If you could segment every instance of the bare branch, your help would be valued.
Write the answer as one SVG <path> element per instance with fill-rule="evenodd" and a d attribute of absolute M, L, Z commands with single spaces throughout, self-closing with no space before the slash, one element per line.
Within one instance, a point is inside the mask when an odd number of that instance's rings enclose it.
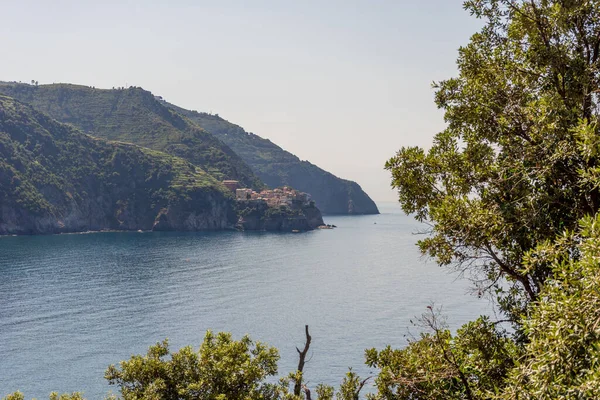
<path fill-rule="evenodd" d="M 305 363 L 306 356 L 309 350 L 310 344 L 312 339 L 309 333 L 309 326 L 305 324 L 305 330 L 306 340 L 304 348 L 302 351 L 296 347 L 296 349 L 299 355 L 299 361 L 297 371 L 300 372 L 300 378 L 295 382 L 294 389 L 294 394 L 299 397 L 302 389 L 302 381 L 301 374 L 303 370 Z"/>
<path fill-rule="evenodd" d="M 357 399 L 361 391 L 365 385 L 372 377 L 373 376 L 369 376 L 361 381 L 358 388 L 356 394 Z"/>
<path fill-rule="evenodd" d="M 312 400 L 311 397 L 311 392 L 309 388 L 305 385 L 302 385 L 302 389 L 304 390 L 305 394 L 306 400 Z"/>

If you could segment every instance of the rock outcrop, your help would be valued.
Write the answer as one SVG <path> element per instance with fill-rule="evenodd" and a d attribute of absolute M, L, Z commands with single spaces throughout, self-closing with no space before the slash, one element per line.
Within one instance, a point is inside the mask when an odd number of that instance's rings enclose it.
<path fill-rule="evenodd" d="M 252 231 L 277 231 L 281 232 L 304 231 L 312 230 L 324 224 L 321 213 L 317 207 L 313 204 L 288 207 L 288 206 L 269 207 L 264 200 L 248 200 L 246 201 L 238 201 L 238 210 L 239 218 L 237 226 L 239 230 Z"/>

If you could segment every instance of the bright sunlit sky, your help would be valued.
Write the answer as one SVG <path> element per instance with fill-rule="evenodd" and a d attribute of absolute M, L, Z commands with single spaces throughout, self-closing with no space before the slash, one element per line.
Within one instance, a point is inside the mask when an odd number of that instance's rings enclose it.
<path fill-rule="evenodd" d="M 397 197 L 390 187 L 390 175 L 382 166 L 400 147 L 411 145 L 429 146 L 434 134 L 444 128 L 443 115 L 434 104 L 431 82 L 455 76 L 457 51 L 482 24 L 462 9 L 462 0 L 279 0 L 272 0 L 68 1 L 0 0 L 2 58 L 0 64 L 0 80 L 47 83 L 66 82 L 106 88 L 117 86 L 140 86 L 183 108 L 214 113 L 276 143 L 285 149 L 341 177 L 357 181 L 376 202 L 393 200 Z"/>

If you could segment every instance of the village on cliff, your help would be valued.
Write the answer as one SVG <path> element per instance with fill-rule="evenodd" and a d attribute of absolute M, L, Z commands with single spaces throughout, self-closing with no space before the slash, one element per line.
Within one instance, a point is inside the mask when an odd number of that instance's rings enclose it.
<path fill-rule="evenodd" d="M 222 183 L 234 194 L 237 201 L 243 201 L 254 200 L 266 202 L 269 207 L 286 206 L 290 207 L 293 205 L 297 205 L 302 206 L 307 205 L 311 202 L 311 198 L 310 194 L 298 191 L 287 186 L 274 189 L 267 189 L 257 192 L 250 188 L 239 188 L 239 182 L 234 180 L 226 180 Z"/>

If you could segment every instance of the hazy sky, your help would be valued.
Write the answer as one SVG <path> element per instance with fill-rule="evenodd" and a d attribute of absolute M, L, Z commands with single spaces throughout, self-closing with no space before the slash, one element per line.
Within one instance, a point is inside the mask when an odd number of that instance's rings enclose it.
<path fill-rule="evenodd" d="M 434 134 L 444 128 L 442 113 L 434 106 L 431 82 L 455 76 L 457 51 L 480 26 L 480 22 L 462 10 L 462 0 L 317 1 L 297 0 L 265 1 L 255 0 L 86 1 L 54 1 L 0 0 L 2 50 L 0 80 L 30 81 L 34 79 L 42 83 L 67 82 L 106 88 L 117 86 L 140 86 L 184 108 L 216 113 L 254 133 L 271 140 L 285 149 L 341 177 L 357 181 L 375 200 L 393 200 L 397 197 L 390 187 L 390 178 L 383 165 L 401 146 L 412 145 L 428 146 Z"/>

